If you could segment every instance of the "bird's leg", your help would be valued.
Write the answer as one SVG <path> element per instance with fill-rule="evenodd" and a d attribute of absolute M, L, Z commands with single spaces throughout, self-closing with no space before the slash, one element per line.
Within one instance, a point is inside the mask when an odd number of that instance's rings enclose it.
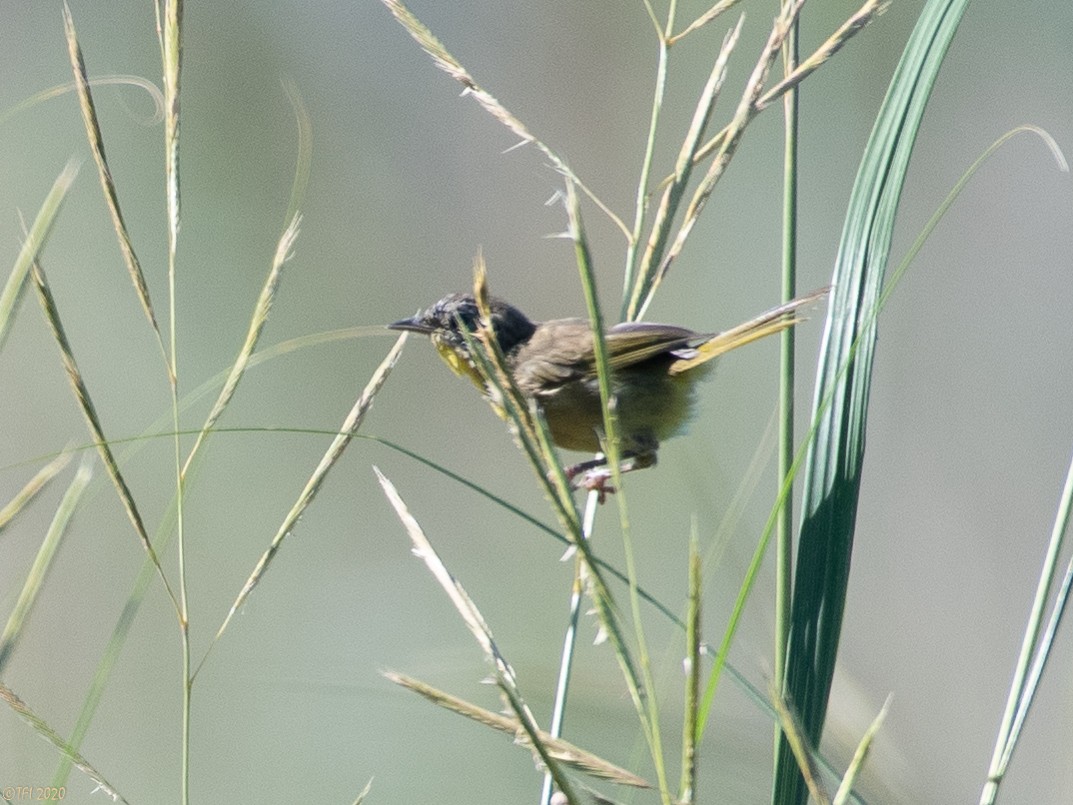
<path fill-rule="evenodd" d="M 616 492 L 615 488 L 608 483 L 613 474 L 607 465 L 606 457 L 601 457 L 573 465 L 564 469 L 566 476 L 573 488 L 598 492 L 598 503 L 604 503 L 607 495 Z M 632 451 L 627 451 L 622 454 L 619 469 L 620 473 L 651 467 L 657 463 L 657 456 L 655 448 Z"/>

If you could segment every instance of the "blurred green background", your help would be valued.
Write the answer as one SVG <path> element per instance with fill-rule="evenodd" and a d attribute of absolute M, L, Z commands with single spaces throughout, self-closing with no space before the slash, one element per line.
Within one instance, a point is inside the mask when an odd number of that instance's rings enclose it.
<path fill-rule="evenodd" d="M 877 803 L 975 802 L 985 774 L 1071 447 L 1073 186 L 1035 138 L 1020 136 L 984 167 L 934 234 L 883 315 L 843 652 L 824 749 L 840 766 L 889 692 L 894 706 L 874 749 L 864 790 Z M 182 104 L 182 228 L 177 281 L 180 389 L 189 391 L 233 361 L 284 222 L 296 156 L 296 125 L 280 80 L 293 81 L 313 118 L 313 160 L 301 234 L 262 344 L 341 327 L 387 323 L 470 283 L 473 256 L 483 249 L 493 288 L 539 319 L 584 313 L 574 260 L 559 205 L 544 205 L 561 184 L 534 148 L 522 148 L 424 55 L 378 2 L 187 3 Z M 373 462 L 390 477 L 493 627 L 539 719 L 548 713 L 572 569 L 558 544 L 430 469 L 372 442 L 355 441 L 198 677 L 193 710 L 192 798 L 197 802 L 351 801 L 371 776 L 374 803 L 534 802 L 540 781 L 525 750 L 388 684 L 379 671 L 394 668 L 497 709 L 478 650 L 420 563 L 374 481 Z M 641 4 L 421 2 L 411 7 L 483 85 L 559 153 L 621 215 L 630 218 L 651 100 L 656 44 Z M 774 341 L 726 358 L 702 394 L 690 436 L 665 445 L 658 468 L 627 479 L 642 582 L 675 609 L 684 598 L 686 542 L 694 525 L 708 554 L 706 634 L 716 640 L 775 493 L 766 432 L 774 409 Z M 1037 123 L 1073 152 L 1073 5 L 1051 1 L 970 6 L 930 104 L 906 188 L 893 255 L 898 260 L 965 168 L 997 137 L 1019 123 Z M 169 411 L 161 360 L 126 276 L 91 161 L 85 162 L 43 257 L 59 306 L 108 435 L 136 437 Z M 144 555 L 104 474 L 99 469 L 4 681 L 59 732 L 67 734 Z M 198 658 L 328 444 L 328 435 L 216 435 L 186 502 L 193 652 Z M 774 108 L 756 121 L 648 317 L 710 331 L 734 324 L 778 301 L 781 113 Z M 899 2 L 803 86 L 801 131 L 801 290 L 827 283 L 858 157 L 921 2 Z M 180 659 L 176 622 L 158 583 L 152 586 L 82 751 L 131 802 L 175 802 L 179 785 Z M 504 428 L 423 342 L 413 341 L 378 399 L 364 431 L 424 453 L 551 523 L 548 510 Z M 32 292 L 0 357 L 0 502 L 7 502 L 49 453 L 89 440 Z M 389 345 L 387 337 L 331 343 L 261 365 L 248 374 L 221 425 L 336 428 Z M 108 156 L 159 315 L 167 317 L 162 132 L 144 92 L 108 87 L 95 90 Z M 6 119 L 0 128 L 0 265 L 12 265 L 21 242 L 17 211 L 32 215 L 68 157 L 90 158 L 75 96 L 68 94 Z M 1005 788 L 1004 802 L 1067 803 L 1073 789 L 1072 646 L 1063 634 Z M 766 802 L 772 735 L 764 717 L 732 683 L 723 685 L 702 764 L 701 801 Z M 586 628 L 566 731 L 575 742 L 647 774 L 636 722 L 609 649 L 591 646 L 592 622 Z M 0 34 L 0 111 L 71 78 L 57 5 L 8 4 Z M 71 3 L 90 74 L 161 75 L 152 3 Z M 666 173 L 727 25 L 718 24 L 675 47 L 656 175 Z M 6 619 L 70 473 L 64 475 L 0 537 L 0 614 Z M 0 708 L 0 785 L 47 785 L 59 756 L 7 708 Z M 124 468 L 148 523 L 159 523 L 173 488 L 172 441 L 148 440 Z M 770 567 L 731 660 L 763 689 L 771 669 Z M 681 636 L 647 609 L 672 747 L 679 730 Z M 585 209 L 606 311 L 618 312 L 623 242 L 591 204 Z M 720 114 L 724 121 L 774 16 L 774 3 L 751 2 Z M 813 49 L 856 7 L 850 2 L 806 6 L 801 51 Z M 822 320 L 798 327 L 803 433 Z M 597 544 L 608 559 L 621 561 L 612 510 Z M 66 802 L 102 801 L 76 772 Z M 200 426 L 210 402 L 202 399 L 183 416 L 186 427 Z M 726 529 L 720 526 L 744 483 L 747 501 Z M 742 482 L 755 457 L 767 462 L 759 483 Z M 682 3 L 682 22 L 706 6 Z"/>

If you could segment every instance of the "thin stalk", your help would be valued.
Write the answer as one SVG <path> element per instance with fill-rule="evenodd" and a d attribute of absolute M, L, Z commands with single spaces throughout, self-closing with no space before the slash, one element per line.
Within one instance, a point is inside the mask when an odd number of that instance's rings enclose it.
<path fill-rule="evenodd" d="M 575 245 L 575 254 L 593 334 L 594 362 L 596 366 L 604 421 L 604 452 L 614 488 L 621 490 L 620 470 L 621 464 L 610 380 L 611 375 L 604 333 L 603 317 L 598 303 L 592 259 L 582 222 L 577 194 L 573 182 L 567 181 L 568 232 Z M 620 492 L 617 497 L 629 588 L 631 615 L 634 625 L 641 677 L 628 680 L 656 772 L 661 801 L 666 805 L 670 805 L 671 801 L 659 729 L 658 702 L 652 693 L 655 688 L 640 612 L 637 575 L 632 546 L 625 496 Z M 625 672 L 629 655 L 623 643 L 615 647 Z M 584 554 L 591 571 L 595 572 L 586 544 L 582 541 L 578 547 Z"/>
<path fill-rule="evenodd" d="M 183 462 L 179 420 L 176 269 L 177 245 L 180 226 L 179 140 L 180 126 L 180 88 L 182 45 L 182 0 L 164 0 L 162 13 L 158 5 L 158 21 L 163 67 L 165 99 L 165 166 L 169 316 L 169 374 L 172 408 L 176 489 L 176 518 L 180 604 L 180 622 L 183 680 L 182 703 L 181 766 L 181 804 L 189 804 L 190 729 L 192 685 L 188 597 L 185 554 Z"/>
<path fill-rule="evenodd" d="M 782 297 L 784 302 L 796 297 L 797 170 L 798 128 L 797 88 L 793 88 L 784 97 L 784 179 L 782 245 Z M 788 495 L 780 508 L 776 525 L 776 571 L 774 677 L 777 687 L 781 688 L 785 673 L 786 645 L 789 635 L 792 570 L 792 526 L 793 514 L 792 495 Z M 783 485 L 789 476 L 794 455 L 794 371 L 795 345 L 794 328 L 788 328 L 780 334 L 778 465 L 779 486 Z M 782 49 L 784 75 L 792 75 L 798 60 L 798 20 L 795 18 Z"/>
<path fill-rule="evenodd" d="M 576 642 L 577 633 L 584 597 L 584 588 L 582 576 L 582 563 L 580 557 L 575 562 L 575 573 L 571 591 L 567 629 L 565 635 L 549 732 L 553 738 L 561 738 Z M 594 491 L 588 495 L 582 531 L 582 538 L 587 540 L 591 537 L 594 527 L 599 495 Z M 551 799 L 554 789 L 554 778 L 550 771 L 545 771 L 540 801 L 541 805 L 550 805 Z"/>
<path fill-rule="evenodd" d="M 635 218 L 627 249 L 623 289 L 623 297 L 620 318 L 625 319 L 634 283 L 637 266 L 637 252 L 647 212 L 649 195 L 648 188 L 654 154 L 657 130 L 665 94 L 669 57 L 670 37 L 673 27 L 676 9 L 676 0 L 671 0 L 665 31 L 657 29 L 659 48 L 655 85 L 648 134 L 638 182 L 635 203 Z"/>
<path fill-rule="evenodd" d="M 1050 598 L 1067 527 L 1073 507 L 1073 463 L 1070 463 L 1046 555 L 1041 571 L 1036 594 L 1026 628 L 1005 711 L 989 769 L 988 776 L 980 798 L 981 805 L 991 805 L 996 801 L 999 787 L 1005 775 L 1019 736 L 1020 728 L 1032 698 L 1047 653 L 1036 654 L 1046 610 Z M 1057 622 L 1064 608 L 1064 597 L 1068 595 L 1068 581 L 1062 584 L 1062 591 L 1052 613 L 1052 626 L 1047 630 L 1057 629 Z"/>
<path fill-rule="evenodd" d="M 630 290 L 624 313 L 626 320 L 637 320 L 642 309 L 641 299 L 650 299 L 659 281 L 658 267 L 662 264 L 680 205 L 685 197 L 693 171 L 693 156 L 708 127 L 726 77 L 729 59 L 738 42 L 744 17 L 740 17 L 737 25 L 727 32 L 704 87 L 696 104 L 692 120 L 678 152 L 672 182 L 664 189 L 658 205 L 636 269 L 637 276 Z"/>
<path fill-rule="evenodd" d="M 686 660 L 687 664 L 682 743 L 681 778 L 679 790 L 679 802 L 683 805 L 692 805 L 696 800 L 697 754 L 696 749 L 697 719 L 699 711 L 699 695 L 701 648 L 701 608 L 703 573 L 703 565 L 700 555 L 695 523 L 689 546 L 689 576 L 686 633 Z"/>

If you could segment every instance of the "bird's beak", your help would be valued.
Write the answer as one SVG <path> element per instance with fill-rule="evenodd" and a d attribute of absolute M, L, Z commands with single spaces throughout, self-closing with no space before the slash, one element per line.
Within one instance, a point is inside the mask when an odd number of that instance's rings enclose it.
<path fill-rule="evenodd" d="M 387 329 L 415 332 L 425 334 L 431 334 L 433 329 L 419 314 L 412 317 L 400 320 L 387 325 Z"/>

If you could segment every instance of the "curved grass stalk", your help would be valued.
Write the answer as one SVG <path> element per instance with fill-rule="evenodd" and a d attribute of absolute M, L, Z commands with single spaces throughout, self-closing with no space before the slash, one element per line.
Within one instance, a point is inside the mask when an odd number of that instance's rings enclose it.
<path fill-rule="evenodd" d="M 438 67 L 464 86 L 463 95 L 472 95 L 485 110 L 521 139 L 521 144 L 533 144 L 549 159 L 559 173 L 576 184 L 618 228 L 629 241 L 630 231 L 620 217 L 609 208 L 569 167 L 561 157 L 529 131 L 527 127 L 493 96 L 477 84 L 471 75 L 419 19 L 399 0 L 381 0 L 411 36 L 431 57 Z"/>
<path fill-rule="evenodd" d="M 205 653 L 190 676 L 191 682 L 196 677 L 214 647 L 228 627 L 233 617 L 245 602 L 266 572 L 286 537 L 291 534 L 298 521 L 318 493 L 328 473 L 337 462 L 359 428 L 374 399 L 395 366 L 406 340 L 407 334 L 403 333 L 373 374 L 346 417 L 341 427 L 281 524 L 266 550 L 257 563 L 222 622 Z"/>

